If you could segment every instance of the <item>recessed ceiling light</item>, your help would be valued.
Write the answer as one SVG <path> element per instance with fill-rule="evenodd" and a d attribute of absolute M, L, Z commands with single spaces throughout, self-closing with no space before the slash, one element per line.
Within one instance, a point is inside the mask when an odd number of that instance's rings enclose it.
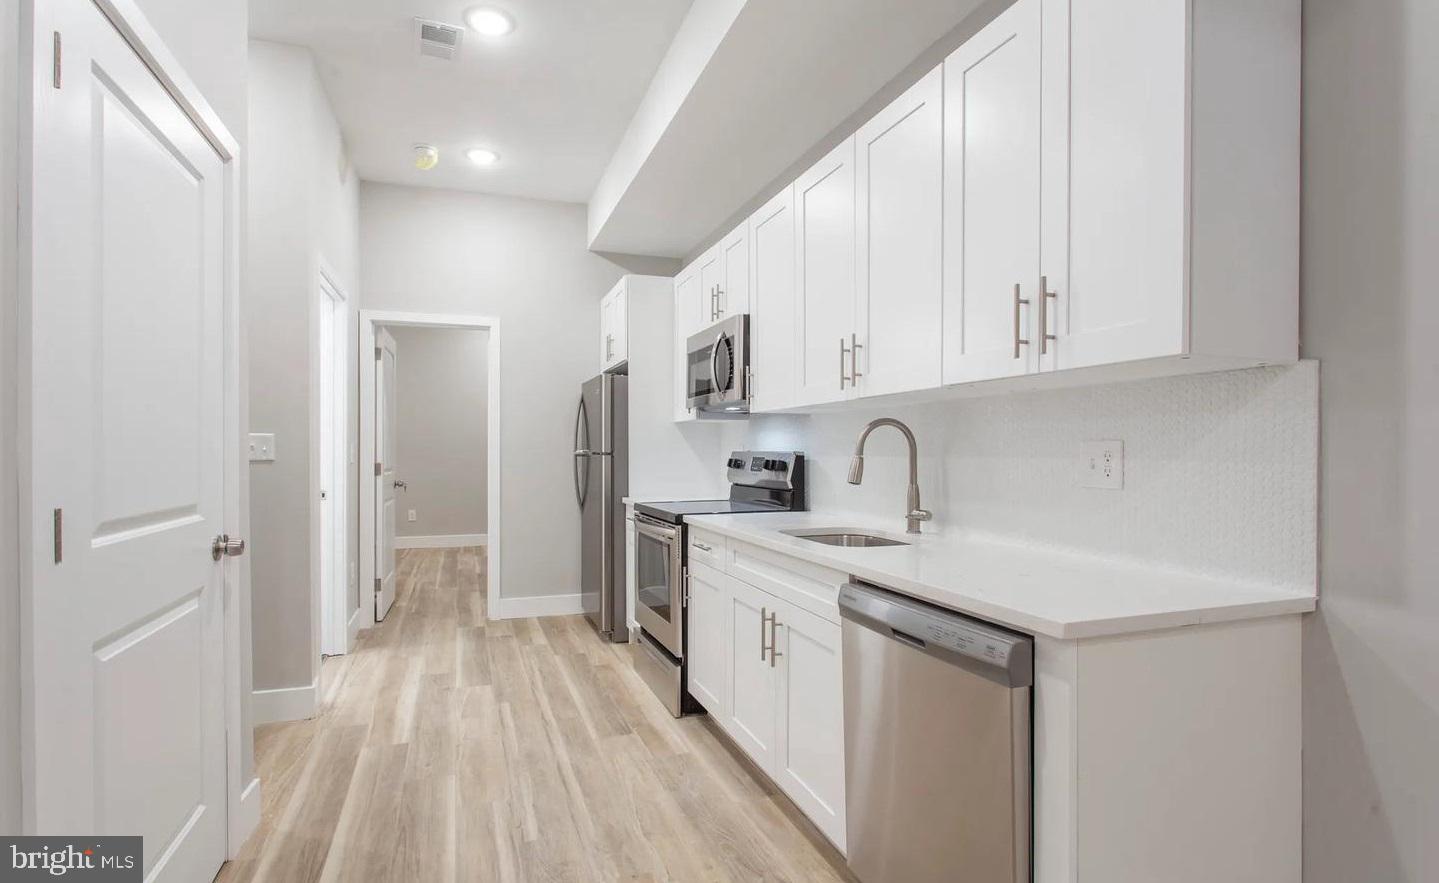
<path fill-rule="evenodd" d="M 494 165 L 499 160 L 499 155 L 492 150 L 484 148 L 470 148 L 465 153 L 466 157 L 475 165 L 484 166 Z"/>
<path fill-rule="evenodd" d="M 414 166 L 421 171 L 427 171 L 435 167 L 439 160 L 439 150 L 433 146 L 426 144 L 415 144 L 414 149 Z"/>
<path fill-rule="evenodd" d="M 494 37 L 503 36 L 513 31 L 515 24 L 513 18 L 507 13 L 497 8 L 488 6 L 479 6 L 470 9 L 465 14 L 465 20 L 471 29 L 484 36 Z"/>

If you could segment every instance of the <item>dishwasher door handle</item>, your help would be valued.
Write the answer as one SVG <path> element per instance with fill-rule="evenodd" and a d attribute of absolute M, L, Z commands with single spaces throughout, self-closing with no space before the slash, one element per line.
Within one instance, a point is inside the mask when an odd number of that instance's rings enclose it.
<path fill-rule="evenodd" d="M 900 642 L 921 650 L 927 648 L 927 643 L 923 640 L 900 630 L 891 628 L 891 637 Z"/>

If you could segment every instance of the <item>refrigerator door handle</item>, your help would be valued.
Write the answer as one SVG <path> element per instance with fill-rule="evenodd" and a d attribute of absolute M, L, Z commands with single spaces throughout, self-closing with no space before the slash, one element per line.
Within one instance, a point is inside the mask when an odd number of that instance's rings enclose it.
<path fill-rule="evenodd" d="M 573 460 L 573 468 L 576 498 L 579 508 L 583 509 L 586 501 L 587 495 L 589 465 L 588 458 L 591 454 L 588 448 L 588 432 L 586 408 L 582 395 L 577 406 L 575 429 L 575 454 Z M 581 480 L 581 462 L 584 462 L 584 481 Z M 581 440 L 582 430 L 585 437 L 582 444 Z"/>

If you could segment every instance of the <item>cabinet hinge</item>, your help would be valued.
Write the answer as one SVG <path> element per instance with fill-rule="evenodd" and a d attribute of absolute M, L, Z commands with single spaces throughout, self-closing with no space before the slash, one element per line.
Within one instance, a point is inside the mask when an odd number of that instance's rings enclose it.
<path fill-rule="evenodd" d="M 59 90 L 62 86 L 62 35 L 56 30 L 53 34 L 52 79 L 52 87 Z"/>

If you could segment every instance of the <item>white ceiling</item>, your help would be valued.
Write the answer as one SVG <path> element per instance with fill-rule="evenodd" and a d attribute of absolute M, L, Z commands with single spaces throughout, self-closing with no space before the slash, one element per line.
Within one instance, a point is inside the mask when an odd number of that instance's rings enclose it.
<path fill-rule="evenodd" d="M 412 22 L 415 15 L 462 26 L 464 11 L 482 0 L 250 0 L 252 37 L 307 46 L 313 51 L 356 167 L 362 179 L 578 202 L 587 201 L 632 116 L 692 0 L 483 0 L 512 13 L 517 28 L 505 38 L 486 38 L 466 29 L 463 47 L 452 62 L 419 56 Z M 434 144 L 441 152 L 440 166 L 426 173 L 412 168 L 412 145 L 418 142 Z M 500 163 L 486 169 L 471 165 L 462 154 L 470 146 L 487 146 L 500 154 Z"/>

